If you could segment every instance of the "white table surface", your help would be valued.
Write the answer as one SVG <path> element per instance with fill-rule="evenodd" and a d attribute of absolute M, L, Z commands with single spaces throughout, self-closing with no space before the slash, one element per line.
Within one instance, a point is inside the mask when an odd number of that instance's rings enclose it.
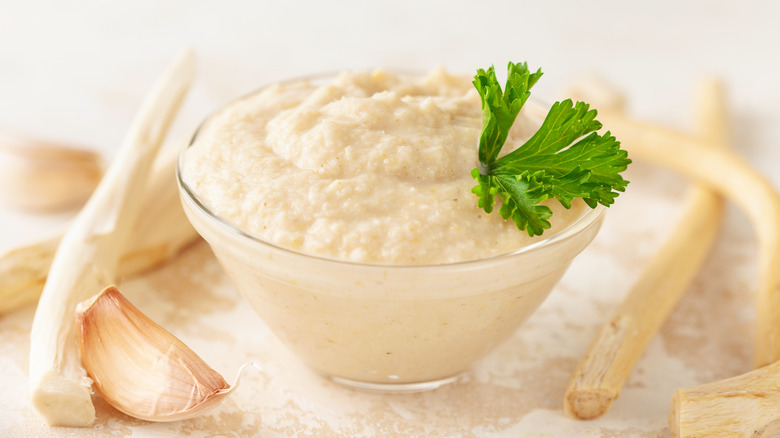
<path fill-rule="evenodd" d="M 586 75 L 598 74 L 627 92 L 631 114 L 683 129 L 691 130 L 694 87 L 701 76 L 720 76 L 728 87 L 734 125 L 734 148 L 780 188 L 780 83 L 779 79 L 780 2 L 675 1 L 507 2 L 410 1 L 258 2 L 175 1 L 96 2 L 0 0 L 0 126 L 84 145 L 111 158 L 152 81 L 175 52 L 185 46 L 194 48 L 199 58 L 199 76 L 170 137 L 173 148 L 182 143 L 205 115 L 222 103 L 270 81 L 324 71 L 377 66 L 423 70 L 439 65 L 465 74 L 494 63 L 501 70 L 508 60 L 524 60 L 546 71 L 534 93 L 549 101 L 563 96 L 568 84 Z M 133 420 L 98 402 L 99 422 L 91 429 L 47 428 L 27 402 L 27 339 L 34 306 L 0 318 L 0 436 L 372 436 L 405 435 L 506 437 L 521 436 L 667 436 L 666 417 L 674 389 L 744 372 L 750 368 L 754 313 L 751 296 L 756 285 L 755 239 L 744 215 L 730 207 L 721 240 L 689 292 L 635 370 L 623 394 L 607 417 L 591 422 L 577 422 L 564 416 L 559 403 L 571 372 L 593 336 L 630 285 L 678 212 L 685 181 L 673 174 L 637 163 L 628 173 L 633 185 L 610 212 L 601 234 L 574 264 L 550 298 L 515 336 L 455 384 L 432 393 L 395 397 L 356 393 L 320 379 L 302 368 L 243 304 L 204 244 L 195 246 L 169 267 L 123 284 L 158 321 L 178 329 L 177 334 L 231 381 L 238 365 L 250 359 L 262 362 L 268 376 L 250 376 L 232 400 L 207 417 L 160 426 Z M 0 252 L 62 227 L 72 213 L 35 215 L 0 206 Z M 182 280 L 192 295 L 182 295 Z"/>

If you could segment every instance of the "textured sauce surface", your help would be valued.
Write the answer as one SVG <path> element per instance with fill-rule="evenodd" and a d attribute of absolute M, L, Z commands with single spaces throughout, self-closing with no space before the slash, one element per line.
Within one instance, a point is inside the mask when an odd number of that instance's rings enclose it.
<path fill-rule="evenodd" d="M 380 70 L 369 72 L 344 72 L 322 85 L 301 81 L 272 85 L 219 111 L 203 128 L 184 159 L 183 179 L 212 212 L 254 235 L 278 245 L 308 253 L 350 261 L 401 264 L 431 264 L 477 259 L 510 252 L 539 239 L 518 231 L 514 223 L 480 210 L 471 189 L 476 185 L 469 172 L 478 166 L 477 153 L 482 120 L 480 99 L 468 76 L 453 76 L 440 69 L 422 77 L 399 76 Z M 519 115 L 503 153 L 517 147 L 534 132 L 541 119 L 531 108 Z M 576 202 L 571 210 L 564 209 L 558 202 L 551 202 L 553 228 L 544 233 L 547 237 L 583 213 L 584 205 Z"/>

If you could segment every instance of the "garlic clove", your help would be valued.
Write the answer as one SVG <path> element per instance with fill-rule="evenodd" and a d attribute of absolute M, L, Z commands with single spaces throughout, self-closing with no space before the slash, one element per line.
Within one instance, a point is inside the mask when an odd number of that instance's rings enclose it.
<path fill-rule="evenodd" d="M 229 395 L 230 387 L 223 378 L 181 341 L 143 314 L 124 297 L 115 286 L 109 286 L 96 296 L 78 305 L 76 311 L 82 360 L 83 365 L 99 393 L 115 408 L 131 416 L 145 420 L 161 422 L 182 420 L 203 414 L 215 407 Z"/>
<path fill-rule="evenodd" d="M 103 168 L 100 156 L 94 152 L 63 144 L 42 141 L 0 131 L 0 201 L 27 210 L 48 211 L 65 209 L 83 204 L 89 197 L 102 177 Z"/>

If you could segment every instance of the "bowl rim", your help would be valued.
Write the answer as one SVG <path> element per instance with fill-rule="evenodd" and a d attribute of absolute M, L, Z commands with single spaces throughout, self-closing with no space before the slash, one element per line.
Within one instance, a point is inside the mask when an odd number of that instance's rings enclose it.
<path fill-rule="evenodd" d="M 291 256 L 344 266 L 390 269 L 420 269 L 464 267 L 495 263 L 520 256 L 571 238 L 595 223 L 604 216 L 607 207 L 599 204 L 594 208 L 586 208 L 585 212 L 561 230 L 543 239 L 512 251 L 486 257 L 442 263 L 412 264 L 397 264 L 377 262 L 360 262 L 304 252 L 282 246 L 258 237 L 212 212 L 183 179 L 182 172 L 185 155 L 194 144 L 203 128 L 218 114 L 234 104 L 257 94 L 274 85 L 331 78 L 340 74 L 344 71 L 333 71 L 318 74 L 296 77 L 263 85 L 220 106 L 206 116 L 193 133 L 188 144 L 179 151 L 176 166 L 176 178 L 182 201 L 188 203 L 199 213 L 219 229 L 251 244 L 278 251 Z M 398 74 L 413 75 L 411 71 L 392 71 Z"/>

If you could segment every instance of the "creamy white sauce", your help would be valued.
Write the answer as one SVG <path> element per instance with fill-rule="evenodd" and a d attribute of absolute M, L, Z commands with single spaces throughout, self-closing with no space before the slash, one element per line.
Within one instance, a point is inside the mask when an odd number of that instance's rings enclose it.
<path fill-rule="evenodd" d="M 211 118 L 185 156 L 182 178 L 213 213 L 265 241 L 302 252 L 351 261 L 396 264 L 435 264 L 477 259 L 510 252 L 538 240 L 517 229 L 513 222 L 503 220 L 497 212 L 488 215 L 478 207 L 470 171 L 478 165 L 477 151 L 481 126 L 481 103 L 469 77 L 451 75 L 440 69 L 424 77 L 404 77 L 382 71 L 343 73 L 323 83 L 300 81 L 274 85 L 226 107 Z M 516 147 L 532 134 L 541 119 L 524 110 L 517 120 L 503 153 Z M 585 206 L 580 202 L 567 211 L 555 200 L 548 204 L 553 210 L 553 229 L 545 231 L 545 238 L 581 215 Z"/>

